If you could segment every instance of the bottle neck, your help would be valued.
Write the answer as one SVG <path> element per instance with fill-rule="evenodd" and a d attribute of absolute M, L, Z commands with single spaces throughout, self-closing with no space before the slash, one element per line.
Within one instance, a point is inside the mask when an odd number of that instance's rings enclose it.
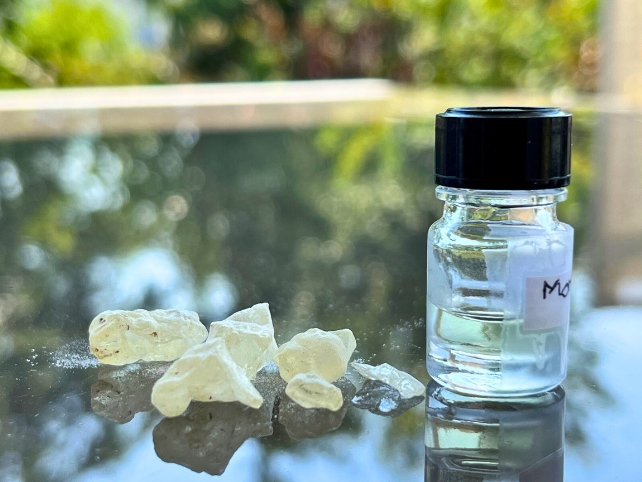
<path fill-rule="evenodd" d="M 532 190 L 527 191 L 523 190 L 507 191 L 509 190 L 480 190 L 456 188 L 441 186 L 436 187 L 436 194 L 437 198 L 451 204 L 462 204 L 484 206 L 507 207 L 529 207 L 545 205 L 554 205 L 559 202 L 566 200 L 567 196 L 567 189 L 563 188 Z"/>
<path fill-rule="evenodd" d="M 567 199 L 567 188 L 562 188 L 522 191 L 501 191 L 465 189 L 439 186 L 436 189 L 436 195 L 438 199 L 445 201 L 444 214 L 445 219 L 459 222 L 466 221 L 507 221 L 548 226 L 557 223 L 556 204 Z"/>

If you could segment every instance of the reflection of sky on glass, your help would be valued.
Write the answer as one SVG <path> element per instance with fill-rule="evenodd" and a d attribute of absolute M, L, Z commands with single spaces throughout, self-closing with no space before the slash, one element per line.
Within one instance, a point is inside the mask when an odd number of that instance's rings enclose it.
<path fill-rule="evenodd" d="M 208 276 L 200 288 L 196 286 L 193 273 L 187 264 L 183 263 L 173 251 L 161 248 L 153 247 L 137 251 L 125 257 L 115 258 L 101 256 L 90 263 L 88 269 L 90 288 L 89 302 L 91 311 L 95 313 L 112 309 L 134 309 L 142 306 L 146 300 L 154 304 L 154 308 L 194 309 L 211 319 L 220 319 L 230 314 L 237 302 L 238 296 L 236 289 L 226 276 L 220 273 L 214 273 Z"/>
<path fill-rule="evenodd" d="M 36 270 L 42 267 L 46 260 L 46 254 L 41 247 L 34 243 L 23 243 L 18 250 L 18 256 L 20 264 L 27 270 Z"/>
<path fill-rule="evenodd" d="M 220 319 L 225 317 L 232 312 L 232 308 L 237 304 L 238 295 L 237 290 L 227 277 L 219 273 L 215 273 L 206 279 L 198 301 L 199 312 L 212 319 Z"/>
<path fill-rule="evenodd" d="M 386 434 L 390 419 L 363 413 L 364 430 L 359 434 L 329 434 L 319 439 L 307 440 L 300 443 L 296 451 L 278 451 L 267 454 L 256 439 L 247 440 L 234 455 L 222 476 L 215 477 L 205 474 L 198 474 L 178 465 L 165 463 L 156 456 L 153 446 L 151 432 L 142 434 L 140 441 L 131 446 L 119 459 L 97 468 L 89 469 L 76 478 L 74 482 L 105 482 L 114 480 L 149 481 L 157 482 L 215 480 L 223 482 L 257 482 L 261 480 L 277 480 L 284 482 L 366 481 L 370 482 L 400 480 L 417 482 L 423 480 L 423 464 L 407 467 L 405 462 L 396 458 L 387 447 Z M 262 461 L 267 462 L 267 468 L 261 465 Z"/>
<path fill-rule="evenodd" d="M 18 170 L 15 164 L 10 160 L 6 159 L 1 161 L 0 162 L 0 191 L 3 198 L 10 200 L 18 197 L 22 194 L 23 189 Z"/>
<path fill-rule="evenodd" d="M 390 441 L 386 439 L 387 429 L 391 419 L 364 413 L 363 422 L 363 429 L 359 435 L 339 434 L 316 441 L 306 441 L 300 445 L 301 450 L 296 452 L 288 451 L 279 452 L 270 459 L 270 472 L 275 480 L 286 482 L 364 481 L 423 481 L 423 464 L 408 467 L 404 460 L 399 459 L 401 455 L 388 447 Z M 415 441 L 421 444 L 421 438 Z"/>
<path fill-rule="evenodd" d="M 92 212 L 109 209 L 119 209 L 127 200 L 129 196 L 128 190 L 122 180 L 123 168 L 122 161 L 112 152 L 106 148 L 95 148 L 90 139 L 76 139 L 69 142 L 57 168 L 55 175 L 60 189 L 73 198 L 76 209 L 86 212 Z"/>
<path fill-rule="evenodd" d="M 93 444 L 97 443 L 104 435 L 103 422 L 92 413 L 85 412 L 82 400 L 78 395 L 65 397 L 48 406 L 43 418 L 44 422 L 39 434 L 40 442 L 44 448 L 35 465 L 36 471 L 44 478 L 48 480 L 67 480 L 69 476 L 73 475 L 88 457 Z"/>
<path fill-rule="evenodd" d="M 640 452 L 640 430 L 639 409 L 642 398 L 642 385 L 638 371 L 642 365 L 642 351 L 639 346 L 642 339 L 642 309 L 610 308 L 595 311 L 576 328 L 578 339 L 583 340 L 586 347 L 597 350 L 601 360 L 596 369 L 596 377 L 607 392 L 616 400 L 614 406 L 604 407 L 599 404 L 592 404 L 587 407 L 588 418 L 583 421 L 587 436 L 587 446 L 567 449 L 565 471 L 567 481 L 603 481 L 614 480 L 631 481 L 642 480 L 642 470 L 639 463 Z M 578 403 L 590 403 L 590 398 L 581 393 L 568 392 L 568 399 L 578 396 Z"/>
<path fill-rule="evenodd" d="M 222 476 L 214 477 L 205 473 L 196 473 L 176 464 L 168 464 L 159 459 L 154 453 L 151 430 L 141 436 L 141 440 L 124 453 L 119 459 L 101 466 L 86 471 L 73 480 L 73 482 L 111 482 L 120 480 L 124 481 L 185 482 L 211 480 L 223 482 L 258 482 L 262 480 L 260 463 L 263 453 L 259 443 L 256 439 L 247 440 L 236 453 Z"/>
<path fill-rule="evenodd" d="M 93 313 L 111 309 L 133 309 L 142 305 L 147 296 L 151 296 L 158 304 L 158 308 L 167 308 L 186 309 L 192 306 L 194 289 L 192 277 L 186 265 L 183 265 L 173 252 L 159 248 L 143 249 L 123 258 L 99 257 L 89 265 L 90 284 L 93 292 L 89 299 Z"/>

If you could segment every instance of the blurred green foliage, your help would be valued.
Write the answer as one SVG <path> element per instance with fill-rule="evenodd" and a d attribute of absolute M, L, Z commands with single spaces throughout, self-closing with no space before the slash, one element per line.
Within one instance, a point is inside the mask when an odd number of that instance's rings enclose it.
<path fill-rule="evenodd" d="M 146 52 L 137 44 L 124 26 L 125 21 L 103 5 L 92 2 L 88 3 L 77 0 L 53 0 L 33 2 L 19 2 L 12 0 L 0 7 L 1 24 L 0 53 L 0 87 L 40 87 L 58 85 L 105 85 L 150 83 L 162 81 L 168 60 L 155 53 Z"/>
<path fill-rule="evenodd" d="M 241 81 L 246 80 L 380 77 L 420 84 L 546 88 L 566 87 L 584 91 L 594 90 L 597 67 L 597 0 L 361 0 L 350 2 L 338 0 L 146 0 L 150 12 L 160 13 L 170 28 L 167 48 L 143 49 L 116 2 L 83 2 L 76 0 L 5 1 L 0 8 L 0 86 L 125 84 L 167 81 Z"/>
<path fill-rule="evenodd" d="M 558 86 L 567 86 L 586 91 L 594 90 L 597 61 L 596 36 L 597 0 L 363 0 L 352 2 L 337 0 L 180 0 L 147 0 L 164 10 L 173 23 L 172 44 L 181 54 L 181 72 L 193 79 L 239 80 L 368 77 L 382 77 L 420 83 L 456 84 L 468 86 L 491 86 L 552 88 Z"/>

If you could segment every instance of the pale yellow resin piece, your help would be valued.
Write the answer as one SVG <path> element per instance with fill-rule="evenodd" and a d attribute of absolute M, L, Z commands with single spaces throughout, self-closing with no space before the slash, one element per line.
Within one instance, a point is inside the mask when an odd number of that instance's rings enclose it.
<path fill-rule="evenodd" d="M 233 314 L 225 320 L 211 323 L 208 340 L 219 338 L 224 340 L 232 358 L 245 372 L 249 379 L 253 380 L 256 376 L 257 372 L 271 360 L 277 350 L 277 346 L 274 337 L 274 330 L 268 304 L 263 303 Z"/>
<path fill-rule="evenodd" d="M 295 402 L 305 408 L 316 408 L 327 409 L 333 411 L 339 410 L 343 404 L 343 397 L 340 389 L 313 372 L 298 374 L 292 378 L 285 389 L 285 393 Z"/>
<path fill-rule="evenodd" d="M 420 381 L 408 374 L 393 367 L 386 363 L 377 366 L 373 366 L 352 361 L 351 365 L 365 378 L 374 380 L 378 380 L 383 382 L 398 390 L 401 396 L 405 398 L 410 398 L 424 395 L 425 387 Z"/>
<path fill-rule="evenodd" d="M 232 358 L 223 339 L 215 338 L 207 342 L 193 347 L 185 352 L 183 356 L 172 364 L 164 375 L 155 384 L 152 391 L 152 403 L 165 417 L 173 417 L 181 415 L 188 407 L 191 401 L 210 402 L 210 401 L 229 402 L 237 401 L 252 408 L 259 408 L 263 402 L 263 398 L 250 381 L 243 371 Z"/>
<path fill-rule="evenodd" d="M 334 334 L 340 338 L 346 348 L 347 351 L 350 357 L 356 348 L 356 340 L 353 333 L 350 329 L 342 329 L 328 332 Z"/>
<path fill-rule="evenodd" d="M 103 363 L 113 365 L 124 365 L 141 360 L 148 361 L 171 361 L 177 359 L 189 348 L 204 341 L 207 337 L 207 330 L 199 320 L 198 314 L 192 311 L 172 310 L 162 310 L 148 311 L 139 309 L 132 311 L 117 310 L 104 312 L 95 317 L 89 326 L 89 339 L 90 351 Z"/>
<path fill-rule="evenodd" d="M 346 329 L 335 332 L 328 332 L 315 328 L 296 335 L 288 342 L 279 347 L 273 359 L 278 366 L 282 378 L 288 382 L 295 376 L 302 373 L 314 372 L 328 382 L 333 382 L 345 374 L 348 362 L 356 346 L 356 342 L 351 331 Z"/>

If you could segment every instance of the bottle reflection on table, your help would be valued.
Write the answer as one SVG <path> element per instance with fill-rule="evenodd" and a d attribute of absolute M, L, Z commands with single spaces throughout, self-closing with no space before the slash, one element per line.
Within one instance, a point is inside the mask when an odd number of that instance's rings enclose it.
<path fill-rule="evenodd" d="M 565 394 L 561 386 L 539 395 L 507 399 L 468 397 L 450 391 L 433 381 L 427 387 L 426 403 L 425 464 L 425 482 L 563 482 L 564 448 L 564 427 Z"/>

